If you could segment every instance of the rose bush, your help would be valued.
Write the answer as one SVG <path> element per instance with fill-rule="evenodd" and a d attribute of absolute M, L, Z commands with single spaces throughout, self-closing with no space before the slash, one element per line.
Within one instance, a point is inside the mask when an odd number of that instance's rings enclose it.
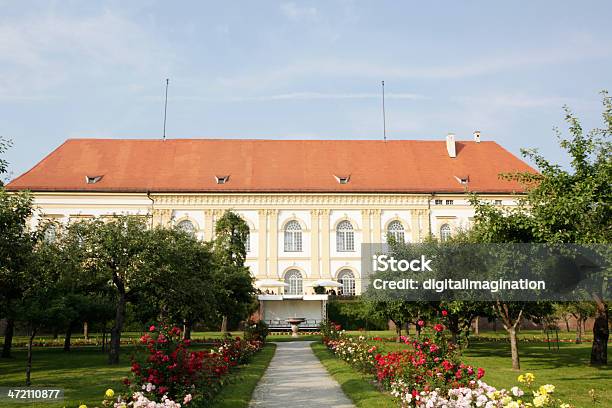
<path fill-rule="evenodd" d="M 395 397 L 400 407 L 437 408 L 461 408 L 465 407 L 500 408 L 552 407 L 557 408 L 572 408 L 553 396 L 555 386 L 548 384 L 538 387 L 533 386 L 535 378 L 533 374 L 529 373 L 519 376 L 518 381 L 528 388 L 528 393 L 517 386 L 509 390 L 493 388 L 481 380 L 486 372 L 481 368 L 476 368 L 461 362 L 456 346 L 447 341 L 446 328 L 442 323 L 435 323 L 432 328 L 432 336 L 413 339 L 406 337 L 400 338 L 406 347 L 402 350 L 380 353 L 376 342 L 384 342 L 383 338 L 374 338 L 369 341 L 364 337 L 348 337 L 336 324 L 322 324 L 323 342 L 334 354 L 360 371 L 374 375 L 381 388 L 388 391 Z"/>
<path fill-rule="evenodd" d="M 191 340 L 181 338 L 181 330 L 177 327 L 172 327 L 161 325 L 152 325 L 140 339 L 142 350 L 133 357 L 131 366 L 132 378 L 125 378 L 124 383 L 127 388 L 125 395 L 118 396 L 113 403 L 118 407 L 125 405 L 129 407 L 148 406 L 142 401 L 163 404 L 158 406 L 180 407 L 180 403 L 198 406 L 206 404 L 224 385 L 225 377 L 233 367 L 249 362 L 253 355 L 263 347 L 263 341 L 229 338 L 213 343 L 213 347 L 205 350 L 190 351 Z"/>

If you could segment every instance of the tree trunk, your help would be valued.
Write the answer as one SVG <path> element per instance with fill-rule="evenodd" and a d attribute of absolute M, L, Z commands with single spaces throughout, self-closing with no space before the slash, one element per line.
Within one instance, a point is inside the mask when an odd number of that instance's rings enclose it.
<path fill-rule="evenodd" d="M 511 351 L 512 361 L 512 370 L 520 370 L 520 363 L 518 346 L 517 335 L 516 327 L 513 326 L 508 329 L 510 340 Z"/>
<path fill-rule="evenodd" d="M 450 342 L 455 345 L 459 344 L 458 343 L 459 333 L 460 332 L 459 325 L 459 321 L 458 316 L 454 315 L 449 315 L 448 318 L 448 328 L 451 333 L 451 338 Z"/>
<path fill-rule="evenodd" d="M 569 334 L 570 331 L 569 320 L 565 315 L 563 318 L 565 322 L 566 326 L 566 330 Z"/>
<path fill-rule="evenodd" d="M 69 352 L 71 348 L 71 337 L 73 328 L 73 324 L 74 323 L 70 322 L 67 328 L 65 336 L 63 351 L 65 352 Z"/>
<path fill-rule="evenodd" d="M 580 319 L 578 318 L 576 318 L 576 336 L 575 343 L 577 344 L 581 344 L 582 342 L 582 337 L 583 331 Z"/>
<path fill-rule="evenodd" d="M 474 333 L 477 337 L 479 334 L 479 316 L 476 316 L 475 320 Z"/>
<path fill-rule="evenodd" d="M 228 320 L 227 316 L 224 315 L 222 319 L 221 329 L 221 333 L 227 333 Z"/>
<path fill-rule="evenodd" d="M 33 346 L 32 348 L 34 338 L 36 333 L 36 329 L 32 328 L 31 331 L 29 338 L 28 345 L 27 355 L 26 374 L 25 386 L 30 386 L 31 384 L 31 372 L 32 362 Z"/>
<path fill-rule="evenodd" d="M 590 361 L 591 365 L 607 365 L 607 345 L 609 337 L 608 315 L 607 304 L 599 298 L 596 298 L 596 306 L 597 308 L 595 320 L 593 328 L 593 340 L 591 354 L 591 359 Z"/>
<path fill-rule="evenodd" d="M 89 333 L 88 326 L 88 322 L 84 322 L 83 325 L 83 331 L 84 339 L 87 340 L 89 339 Z"/>
<path fill-rule="evenodd" d="M 10 318 L 5 321 L 7 322 L 6 327 L 4 338 L 4 342 L 1 357 L 4 358 L 11 358 L 11 353 L 12 343 L 14 332 L 14 319 Z"/>
<path fill-rule="evenodd" d="M 186 319 L 184 323 L 184 328 L 183 339 L 191 340 L 192 323 L 191 320 Z"/>
<path fill-rule="evenodd" d="M 125 315 L 126 294 L 120 291 L 118 302 L 116 306 L 116 313 L 114 325 L 111 329 L 110 349 L 109 354 L 109 364 L 113 365 L 119 363 L 121 332 L 123 327 Z"/>
<path fill-rule="evenodd" d="M 396 342 L 399 343 L 400 343 L 401 339 L 400 338 L 402 334 L 402 324 L 401 322 L 395 323 L 397 322 L 394 322 L 396 329 Z"/>

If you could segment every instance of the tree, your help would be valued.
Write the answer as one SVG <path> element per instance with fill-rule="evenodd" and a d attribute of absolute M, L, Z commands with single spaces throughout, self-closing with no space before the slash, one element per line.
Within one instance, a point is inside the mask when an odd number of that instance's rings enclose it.
<path fill-rule="evenodd" d="M 183 324 L 185 328 L 184 337 L 190 339 L 192 324 L 216 313 L 216 285 L 213 278 L 213 258 L 210 244 L 199 241 L 196 237 L 177 228 L 170 229 L 162 228 L 156 228 L 151 234 L 149 259 L 155 264 L 149 283 L 146 296 L 163 317 L 177 324 Z"/>
<path fill-rule="evenodd" d="M 93 232 L 90 221 L 83 220 L 61 227 L 53 225 L 57 232 L 54 240 L 58 250 L 57 264 L 55 267 L 59 274 L 57 283 L 58 289 L 58 296 L 63 304 L 66 321 L 56 323 L 62 325 L 58 328 L 65 330 L 64 351 L 70 351 L 72 333 L 81 323 L 95 321 L 108 320 L 112 319 L 112 288 L 108 283 L 108 278 L 98 271 L 87 268 L 89 254 L 86 250 L 86 243 Z"/>
<path fill-rule="evenodd" d="M 17 316 L 16 306 L 24 294 L 24 288 L 28 278 L 27 274 L 35 243 L 34 239 L 28 228 L 28 221 L 32 213 L 32 196 L 27 193 L 8 193 L 4 188 L 0 186 L 0 317 L 5 318 L 7 323 L 3 347 L 1 356 L 5 358 L 10 357 L 15 323 Z"/>
<path fill-rule="evenodd" d="M 564 137 L 558 129 L 557 134 L 561 148 L 565 150 L 570 160 L 570 169 L 564 169 L 561 165 L 552 163 L 534 150 L 523 150 L 524 156 L 532 159 L 540 170 L 539 174 L 527 173 L 509 174 L 504 177 L 522 182 L 527 188 L 527 194 L 522 204 L 521 214 L 516 214 L 514 218 L 524 231 L 530 234 L 534 242 L 589 244 L 609 244 L 612 238 L 612 155 L 612 98 L 604 90 L 603 94 L 603 127 L 594 129 L 585 134 L 578 118 L 565 106 L 565 119 L 568 125 L 569 137 Z M 591 293 L 596 309 L 591 356 L 591 365 L 607 365 L 607 346 L 609 337 L 608 308 L 602 288 Z M 602 286 L 607 284 L 603 278 Z"/>
<path fill-rule="evenodd" d="M 249 228 L 245 221 L 237 214 L 231 211 L 226 211 L 216 224 L 215 233 L 214 251 L 216 263 L 216 274 L 218 305 L 222 318 L 221 332 L 227 332 L 228 318 L 243 319 L 255 308 L 255 290 L 253 286 L 253 280 L 248 268 L 244 266 L 246 255 L 245 243 L 249 233 Z"/>
<path fill-rule="evenodd" d="M 4 138 L 0 136 L 0 176 L 4 175 L 7 171 L 8 167 L 8 163 L 7 160 L 2 157 L 1 157 L 8 149 L 12 144 L 11 140 L 4 139 Z M 0 179 L 0 187 L 3 186 L 3 182 L 1 178 Z"/>
<path fill-rule="evenodd" d="M 578 344 L 582 343 L 582 338 L 585 332 L 585 325 L 588 318 L 595 316 L 596 308 L 594 303 L 586 302 L 568 302 L 568 310 L 571 315 L 575 318 L 576 322 L 576 343 Z"/>
<path fill-rule="evenodd" d="M 22 296 L 17 306 L 18 318 L 26 325 L 28 333 L 28 342 L 25 385 L 30 387 L 33 353 L 33 340 L 38 331 L 42 328 L 51 326 L 59 321 L 64 322 L 68 319 L 67 314 L 71 312 L 66 308 L 59 293 L 61 290 L 58 284 L 59 277 L 58 268 L 59 249 L 53 240 L 45 239 L 44 229 L 40 229 L 33 234 L 36 241 L 34 250 L 25 270 L 25 277 L 22 288 Z"/>
<path fill-rule="evenodd" d="M 92 221 L 89 225 L 89 233 L 84 241 L 84 249 L 88 255 L 87 264 L 88 273 L 95 275 L 99 274 L 111 282 L 114 293 L 114 305 L 115 313 L 110 342 L 109 364 L 119 364 L 121 335 L 125 321 L 125 313 L 126 303 L 145 287 L 154 266 L 149 257 L 150 252 L 146 250 L 151 235 L 143 218 L 135 216 L 120 216 L 108 222 L 103 222 L 99 220 Z"/>

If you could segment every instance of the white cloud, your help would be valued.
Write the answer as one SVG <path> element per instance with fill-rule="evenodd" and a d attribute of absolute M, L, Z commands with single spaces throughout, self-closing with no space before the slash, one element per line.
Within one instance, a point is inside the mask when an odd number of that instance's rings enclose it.
<path fill-rule="evenodd" d="M 280 8 L 283 14 L 288 18 L 292 20 L 298 20 L 306 18 L 310 18 L 311 19 L 317 17 L 318 12 L 315 7 L 304 7 L 300 6 L 293 2 L 289 2 L 281 4 Z"/>
<path fill-rule="evenodd" d="M 81 76 L 102 76 L 113 70 L 125 73 L 145 73 L 161 58 L 164 47 L 159 45 L 150 35 L 135 23 L 113 12 L 106 11 L 98 15 L 87 17 L 80 16 L 69 17 L 51 13 L 38 16 L 9 21 L 0 21 L 0 63 L 3 67 L 3 74 L 0 78 L 0 99 L 22 100 L 43 99 L 66 80 Z"/>
<path fill-rule="evenodd" d="M 589 41 L 577 40 L 560 49 L 535 49 L 513 52 L 507 51 L 502 54 L 491 55 L 457 61 L 450 60 L 438 64 L 430 62 L 419 65 L 412 63 L 379 64 L 364 60 L 347 58 L 346 59 L 326 58 L 297 61 L 277 67 L 268 67 L 258 72 L 250 70 L 247 74 L 221 77 L 217 79 L 218 85 L 232 89 L 253 90 L 269 89 L 278 85 L 285 85 L 304 78 L 336 77 L 341 78 L 363 78 L 375 80 L 419 80 L 460 79 L 504 72 L 516 72 L 537 67 L 591 60 L 595 58 L 612 56 L 612 49 Z"/>

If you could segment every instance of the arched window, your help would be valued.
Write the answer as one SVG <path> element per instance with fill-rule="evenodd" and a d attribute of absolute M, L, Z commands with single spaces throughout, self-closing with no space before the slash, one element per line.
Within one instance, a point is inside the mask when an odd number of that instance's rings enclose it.
<path fill-rule="evenodd" d="M 354 233 L 352 224 L 349 221 L 345 220 L 338 224 L 336 233 L 337 252 L 350 252 L 355 250 Z"/>
<path fill-rule="evenodd" d="M 245 242 L 245 252 L 247 252 L 247 253 L 251 251 L 251 237 L 250 230 L 246 233 Z"/>
<path fill-rule="evenodd" d="M 344 269 L 339 272 L 338 276 L 338 280 L 342 285 L 341 292 L 343 296 L 355 296 L 355 288 L 356 286 L 355 281 L 355 277 L 352 271 L 348 269 Z"/>
<path fill-rule="evenodd" d="M 405 237 L 404 233 L 405 233 L 404 227 L 400 221 L 396 220 L 395 220 L 390 223 L 389 224 L 387 228 L 387 233 L 388 237 L 393 237 L 394 242 L 402 243 L 405 241 Z"/>
<path fill-rule="evenodd" d="M 284 252 L 302 252 L 302 230 L 300 224 L 295 220 L 291 220 L 285 225 L 284 240 Z"/>
<path fill-rule="evenodd" d="M 451 227 L 447 224 L 443 224 L 440 228 L 440 241 L 442 241 L 443 242 L 448 240 L 451 236 Z"/>
<path fill-rule="evenodd" d="M 285 293 L 291 295 L 299 295 L 303 294 L 303 280 L 302 275 L 299 270 L 294 269 L 290 269 L 292 270 L 287 271 L 285 275 L 285 283 L 289 285 L 288 287 L 285 287 Z"/>
<path fill-rule="evenodd" d="M 189 220 L 186 219 L 181 221 L 177 224 L 177 228 L 191 235 L 195 235 L 195 227 L 193 223 Z"/>
<path fill-rule="evenodd" d="M 56 241 L 58 232 L 57 229 L 57 225 L 51 223 L 46 226 L 46 227 L 43 234 L 43 238 L 45 242 L 49 243 L 53 243 Z"/>

